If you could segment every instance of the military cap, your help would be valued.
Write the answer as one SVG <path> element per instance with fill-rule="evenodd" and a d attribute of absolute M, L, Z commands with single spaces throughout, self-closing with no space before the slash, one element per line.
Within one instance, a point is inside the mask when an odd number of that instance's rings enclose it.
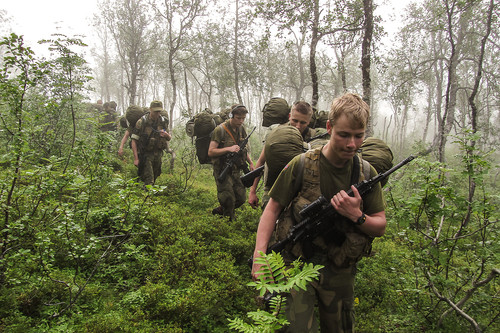
<path fill-rule="evenodd" d="M 150 105 L 150 111 L 163 111 L 163 103 L 161 101 L 155 100 L 156 101 L 152 101 Z"/>

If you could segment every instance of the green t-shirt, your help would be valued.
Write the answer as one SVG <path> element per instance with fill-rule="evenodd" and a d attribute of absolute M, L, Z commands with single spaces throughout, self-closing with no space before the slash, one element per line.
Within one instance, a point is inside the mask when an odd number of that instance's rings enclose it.
<path fill-rule="evenodd" d="M 237 144 L 247 136 L 243 127 L 237 128 L 236 131 L 232 128 L 230 124 L 230 120 L 227 120 L 224 124 L 228 130 L 232 133 L 234 139 L 239 140 L 236 143 L 229 134 L 227 134 L 226 130 L 220 125 L 215 128 L 212 133 L 211 140 L 216 142 L 220 145 L 224 140 L 224 145 L 221 147 L 226 147 L 231 146 Z"/>
<path fill-rule="evenodd" d="M 321 152 L 320 159 L 320 189 L 323 196 L 328 199 L 332 198 L 335 194 L 342 190 L 346 190 L 350 189 L 350 185 L 351 173 L 353 161 L 351 160 L 348 165 L 342 168 L 337 168 L 330 164 Z M 292 159 L 280 174 L 270 191 L 269 196 L 275 200 L 283 207 L 287 207 L 297 194 L 295 191 L 301 189 L 296 187 L 295 182 L 297 178 L 298 168 L 300 161 L 300 154 Z M 385 210 L 383 196 L 380 183 L 377 183 L 370 192 L 363 195 L 363 212 L 369 215 L 375 213 Z M 370 176 L 374 177 L 377 173 L 373 167 L 371 167 Z"/>
<path fill-rule="evenodd" d="M 235 130 L 231 127 L 229 118 L 224 124 L 228 130 L 232 133 L 232 137 L 228 134 L 221 124 L 214 129 L 211 135 L 211 141 L 214 141 L 218 143 L 218 147 L 222 148 L 231 146 L 240 143 L 246 136 L 246 132 L 243 126 L 240 127 Z M 213 158 L 212 159 L 212 163 L 215 171 L 221 168 L 225 160 L 227 153 L 225 155 Z M 239 153 L 240 159 L 239 163 L 236 163 L 234 167 L 237 168 L 243 164 L 246 160 L 246 156 L 248 149 L 248 143 L 247 146 Z M 233 139 L 233 137 L 237 141 L 236 143 Z"/>

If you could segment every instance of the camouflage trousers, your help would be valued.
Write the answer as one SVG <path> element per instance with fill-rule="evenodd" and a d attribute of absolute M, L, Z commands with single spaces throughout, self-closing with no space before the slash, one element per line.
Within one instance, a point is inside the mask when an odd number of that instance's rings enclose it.
<path fill-rule="evenodd" d="M 297 291 L 293 290 L 287 298 L 286 314 L 290 325 L 280 332 L 299 332 L 301 333 L 318 332 L 318 321 L 315 314 L 315 305 L 318 305 L 320 333 L 341 333 L 354 332 L 354 283 L 356 268 L 354 267 L 343 269 L 335 268 L 328 264 L 320 272 L 320 280 L 311 282 L 305 291 L 301 289 Z"/>
<path fill-rule="evenodd" d="M 219 170 L 214 170 L 214 176 L 216 181 L 217 189 L 217 194 L 218 200 L 223 210 L 223 215 L 228 216 L 233 220 L 235 216 L 235 209 L 239 207 L 245 203 L 246 199 L 246 188 L 242 183 L 240 179 L 240 169 L 236 169 L 229 173 L 228 173 L 224 181 L 220 182 L 217 179 L 219 174 Z"/>
<path fill-rule="evenodd" d="M 141 154 L 140 159 L 139 176 L 145 185 L 152 185 L 161 173 L 162 159 L 163 154 L 161 150 L 156 152 L 148 152 Z"/>

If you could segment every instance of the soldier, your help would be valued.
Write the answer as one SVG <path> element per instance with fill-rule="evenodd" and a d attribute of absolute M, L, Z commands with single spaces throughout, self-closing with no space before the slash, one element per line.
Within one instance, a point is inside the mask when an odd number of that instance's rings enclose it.
<path fill-rule="evenodd" d="M 289 122 L 281 126 L 289 125 L 298 129 L 305 141 L 309 139 L 315 134 L 315 130 L 308 127 L 313 113 L 313 110 L 309 103 L 302 101 L 297 101 L 292 106 L 289 115 Z M 253 208 L 257 207 L 259 201 L 256 193 L 258 184 L 261 177 L 256 177 L 250 189 L 248 201 Z M 267 192 L 269 191 L 275 180 L 266 180 L 266 184 L 264 190 L 263 208 L 265 206 L 268 200 Z M 264 146 L 254 168 L 257 168 L 265 164 L 266 160 L 265 153 L 265 148 Z"/>
<path fill-rule="evenodd" d="M 326 198 L 331 198 L 330 203 L 341 216 L 331 221 L 336 230 L 285 248 L 282 254 L 287 264 L 299 256 L 307 262 L 323 265 L 318 282 L 314 281 L 307 286 L 307 290 L 293 290 L 287 298 L 286 314 L 290 324 L 285 332 L 317 332 L 318 328 L 314 307 L 318 303 L 321 332 L 352 332 L 354 328 L 353 314 L 354 296 L 354 281 L 357 261 L 363 256 L 369 253 L 373 237 L 380 237 L 385 233 L 386 223 L 382 191 L 379 183 L 362 198 L 352 184 L 357 183 L 369 171 L 371 177 L 376 175 L 375 169 L 355 154 L 363 142 L 369 115 L 369 106 L 357 95 L 347 93 L 333 101 L 327 124 L 327 130 L 331 137 L 326 145 L 309 151 L 294 158 L 283 170 L 269 192 L 270 199 L 261 217 L 258 228 L 254 254 L 254 258 L 261 256 L 259 251 L 266 252 L 271 235 L 276 225 L 276 235 L 279 241 L 286 236 L 291 226 L 301 221 L 298 213 L 304 206 L 322 195 Z M 253 263 L 252 274 L 254 279 L 258 278 L 259 265 Z M 351 187 L 355 197 L 348 196 L 346 192 Z M 279 215 L 290 203 L 278 222 Z"/>
<path fill-rule="evenodd" d="M 101 131 L 115 131 L 117 128 L 117 115 L 116 111 L 117 103 L 113 101 L 109 102 L 104 103 L 103 108 L 103 112 L 104 116 L 101 120 L 100 122 L 104 124 L 101 128 L 100 127 Z"/>
<path fill-rule="evenodd" d="M 134 163 L 138 168 L 138 175 L 145 185 L 152 185 L 161 173 L 161 169 L 163 150 L 168 148 L 167 142 L 171 139 L 171 135 L 167 132 L 168 120 L 160 114 L 163 110 L 163 102 L 155 100 L 150 105 L 150 112 L 144 115 L 138 120 L 131 136 L 132 140 L 132 150 L 134 154 Z"/>
<path fill-rule="evenodd" d="M 240 174 L 242 169 L 247 162 L 250 166 L 250 170 L 254 169 L 253 163 L 247 149 L 240 150 L 239 143 L 246 138 L 247 135 L 243 126 L 242 126 L 248 112 L 245 106 L 241 105 L 234 105 L 229 115 L 229 119 L 215 128 L 212 134 L 208 152 L 208 156 L 212 159 L 213 169 L 213 174 L 215 178 L 217 187 L 217 195 L 220 206 L 214 209 L 212 213 L 227 216 L 234 220 L 234 211 L 244 203 L 246 199 L 246 189 L 240 179 Z M 225 160 L 228 153 L 239 153 L 240 159 L 237 163 L 235 163 L 223 181 L 219 181 L 218 178 L 225 165 Z"/>

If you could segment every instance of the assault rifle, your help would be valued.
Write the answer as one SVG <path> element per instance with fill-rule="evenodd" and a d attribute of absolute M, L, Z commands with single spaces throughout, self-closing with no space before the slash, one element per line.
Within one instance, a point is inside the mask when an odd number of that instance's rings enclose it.
<path fill-rule="evenodd" d="M 217 180 L 221 182 L 225 180 L 227 173 L 231 170 L 232 166 L 236 163 L 237 159 L 241 157 L 239 155 L 243 150 L 247 144 L 250 137 L 256 129 L 256 125 L 253 130 L 250 133 L 244 140 L 240 142 L 239 147 L 240 149 L 238 153 L 230 152 L 232 153 L 227 154 L 226 162 L 223 170 L 218 177 Z M 246 155 L 245 157 L 244 168 L 246 173 L 249 172 L 248 167 L 246 163 Z"/>
<path fill-rule="evenodd" d="M 249 172 L 240 177 L 240 179 L 245 187 L 247 187 L 247 188 L 253 185 L 254 180 L 261 175 L 264 169 L 265 165 L 262 165 Z"/>
<path fill-rule="evenodd" d="M 247 187 L 247 188 L 252 186 L 255 179 L 261 175 L 264 169 L 265 165 L 263 165 L 247 173 L 240 177 L 240 179 L 245 187 Z M 327 133 L 329 132 L 325 132 L 325 133 L 317 135 L 305 141 L 306 142 L 310 142 L 313 140 L 324 137 L 330 134 Z"/>
<path fill-rule="evenodd" d="M 329 200 L 322 196 L 303 208 L 299 213 L 303 220 L 291 228 L 286 238 L 268 247 L 267 253 L 276 252 L 280 252 L 289 244 L 294 244 L 306 239 L 313 239 L 320 235 L 328 232 L 332 227 L 332 218 L 340 215 L 334 209 Z M 362 196 L 370 191 L 375 184 L 385 179 L 391 174 L 414 159 L 416 157 L 412 155 L 385 172 L 379 174 L 368 180 L 364 180 L 358 184 L 354 185 L 360 194 Z M 354 196 L 351 188 L 346 193 L 350 196 Z"/>

